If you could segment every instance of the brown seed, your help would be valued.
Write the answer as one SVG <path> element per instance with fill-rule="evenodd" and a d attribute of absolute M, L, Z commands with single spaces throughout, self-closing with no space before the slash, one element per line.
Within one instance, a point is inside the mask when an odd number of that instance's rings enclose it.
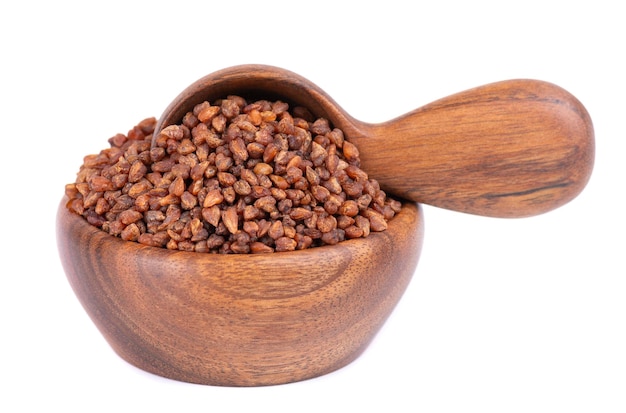
<path fill-rule="evenodd" d="M 337 228 L 337 222 L 336 218 L 332 215 L 324 215 L 326 216 L 322 216 L 318 217 L 317 222 L 317 229 L 318 229 L 323 233 L 329 232 Z"/>
<path fill-rule="evenodd" d="M 391 208 L 394 212 L 394 213 L 398 213 L 400 212 L 402 207 L 402 203 L 399 201 L 394 199 L 388 198 L 386 202 Z"/>
<path fill-rule="evenodd" d="M 311 186 L 318 185 L 319 185 L 320 181 L 320 177 L 318 173 L 311 167 L 307 166 L 305 170 L 305 174 L 308 181 Z"/>
<path fill-rule="evenodd" d="M 296 248 L 297 244 L 295 240 L 291 238 L 285 237 L 280 237 L 282 238 L 278 238 L 275 242 L 275 249 L 277 252 L 294 251 Z"/>
<path fill-rule="evenodd" d="M 359 197 L 356 201 L 360 211 L 368 208 L 372 200 L 372 197 L 368 194 L 364 194 Z"/>
<path fill-rule="evenodd" d="M 319 135 L 324 135 L 330 132 L 331 130 L 328 122 L 326 119 L 320 118 L 315 121 L 311 126 L 311 132 L 312 132 Z"/>
<path fill-rule="evenodd" d="M 387 229 L 387 223 L 385 220 L 383 215 L 377 212 L 372 209 L 368 209 L 366 217 L 369 219 L 371 231 L 379 232 Z"/>
<path fill-rule="evenodd" d="M 221 236 L 216 234 L 211 234 L 207 240 L 207 246 L 209 250 L 213 250 L 218 248 L 223 245 L 225 241 L 224 237 Z"/>
<path fill-rule="evenodd" d="M 223 197 L 225 202 L 232 204 L 234 203 L 236 198 L 236 194 L 235 190 L 231 187 L 227 187 L 222 190 Z"/>
<path fill-rule="evenodd" d="M 368 180 L 368 174 L 364 171 L 358 167 L 354 165 L 348 165 L 344 170 L 349 177 L 353 179 L 359 180 L 364 182 Z"/>
<path fill-rule="evenodd" d="M 128 176 L 129 175 L 120 173 L 121 174 L 114 175 L 111 179 L 112 184 L 113 182 L 114 187 L 120 189 L 124 187 L 128 181 Z"/>
<path fill-rule="evenodd" d="M 186 127 L 191 129 L 192 128 L 196 126 L 199 122 L 198 118 L 191 112 L 188 112 L 183 118 L 183 123 Z"/>
<path fill-rule="evenodd" d="M 268 175 L 272 174 L 273 170 L 272 166 L 266 163 L 262 162 L 256 164 L 253 169 L 253 172 L 258 175 Z"/>
<path fill-rule="evenodd" d="M 352 239 L 354 238 L 358 238 L 362 237 L 364 233 L 363 229 L 355 225 L 352 225 L 344 229 L 346 238 Z"/>
<path fill-rule="evenodd" d="M 324 243 L 330 245 L 334 245 L 342 241 L 343 236 L 343 232 L 341 230 L 337 229 L 331 229 L 333 230 L 327 232 L 323 232 L 321 239 Z"/>
<path fill-rule="evenodd" d="M 197 196 L 201 191 L 204 188 L 202 179 L 197 179 L 199 180 L 195 180 L 188 186 L 187 191 L 191 194 L 195 196 Z"/>
<path fill-rule="evenodd" d="M 300 250 L 309 248 L 312 246 L 313 240 L 312 238 L 306 235 L 301 234 L 297 233 L 294 238 L 297 244 L 296 249 Z"/>
<path fill-rule="evenodd" d="M 244 207 L 243 216 L 244 220 L 249 221 L 247 220 L 252 220 L 258 218 L 262 215 L 262 213 L 259 209 L 252 205 L 247 205 Z"/>
<path fill-rule="evenodd" d="M 271 188 L 273 185 L 272 181 L 271 180 L 268 175 L 258 175 L 257 177 L 259 182 L 259 186 L 261 186 L 267 189 Z"/>
<path fill-rule="evenodd" d="M 338 180 L 335 176 L 331 176 L 328 180 L 322 182 L 323 187 L 324 187 L 334 194 L 338 194 L 342 192 L 342 188 L 341 185 Z"/>
<path fill-rule="evenodd" d="M 183 139 L 184 135 L 183 129 L 178 125 L 170 125 L 161 130 L 160 135 L 161 136 L 167 137 L 168 139 L 179 140 Z"/>
<path fill-rule="evenodd" d="M 205 171 L 204 176 L 205 178 L 209 178 L 209 179 L 214 177 L 217 175 L 218 169 L 216 165 L 209 165 Z"/>
<path fill-rule="evenodd" d="M 146 212 L 149 210 L 150 206 L 150 196 L 147 192 L 143 194 L 139 195 L 135 200 L 134 206 L 135 210 L 139 211 L 140 212 Z"/>
<path fill-rule="evenodd" d="M 159 203 L 160 206 L 166 206 L 178 204 L 180 203 L 180 199 L 177 195 L 169 194 L 164 197 L 160 198 Z"/>
<path fill-rule="evenodd" d="M 205 208 L 209 208 L 215 205 L 221 204 L 224 199 L 224 197 L 221 190 L 219 189 L 215 189 L 210 191 L 209 191 L 206 195 L 204 199 L 203 206 Z"/>
<path fill-rule="evenodd" d="M 263 122 L 273 122 L 275 119 L 276 121 L 276 113 L 270 110 L 265 110 L 260 113 Z"/>
<path fill-rule="evenodd" d="M 338 147 L 343 147 L 344 139 L 344 135 L 342 130 L 337 128 L 336 128 L 326 134 L 331 143 L 335 144 Z"/>
<path fill-rule="evenodd" d="M 115 185 L 108 179 L 104 177 L 100 176 L 93 176 L 90 180 L 89 185 L 92 191 L 101 192 L 112 190 L 115 189 Z"/>
<path fill-rule="evenodd" d="M 282 201 L 286 199 L 287 197 L 287 193 L 286 191 L 279 188 L 273 187 L 271 189 L 270 187 L 270 192 L 271 196 L 275 198 L 278 201 Z"/>
<path fill-rule="evenodd" d="M 201 213 L 203 219 L 214 227 L 217 227 L 220 222 L 221 216 L 221 209 L 217 206 L 211 206 L 213 207 L 203 208 Z"/>
<path fill-rule="evenodd" d="M 259 183 L 258 179 L 256 175 L 252 170 L 246 169 L 242 169 L 240 172 L 240 177 L 251 185 L 259 185 Z"/>
<path fill-rule="evenodd" d="M 214 130 L 219 133 L 225 132 L 224 131 L 226 126 L 227 120 L 227 118 L 221 113 L 219 113 L 219 114 L 212 118 L 211 121 L 211 125 Z"/>
<path fill-rule="evenodd" d="M 265 149 L 265 145 L 264 147 L 261 143 L 255 142 L 254 142 L 247 144 L 246 149 L 249 155 L 249 157 L 256 159 L 261 159 L 263 156 Z"/>
<path fill-rule="evenodd" d="M 154 239 L 154 235 L 149 233 L 143 233 L 138 237 L 137 241 L 141 244 L 156 247 L 161 247 L 161 245 Z"/>
<path fill-rule="evenodd" d="M 201 220 L 197 218 L 193 218 L 189 223 L 189 227 L 192 235 L 197 235 L 204 228 Z"/>
<path fill-rule="evenodd" d="M 339 197 L 333 194 L 332 193 L 324 204 L 324 208 L 328 214 L 336 214 L 338 211 L 343 202 L 342 198 Z"/>
<path fill-rule="evenodd" d="M 233 253 L 238 254 L 246 254 L 250 253 L 250 246 L 246 241 L 243 241 L 239 242 L 234 242 L 230 244 L 230 248 Z"/>
<path fill-rule="evenodd" d="M 330 195 L 330 191 L 325 187 L 324 186 L 316 185 L 311 188 L 311 192 L 314 198 L 320 202 L 324 202 L 328 199 Z"/>
<path fill-rule="evenodd" d="M 222 211 L 222 220 L 224 224 L 228 230 L 231 234 L 235 234 L 238 230 L 238 216 L 236 207 L 232 206 L 225 209 L 227 210 Z"/>
<path fill-rule="evenodd" d="M 150 162 L 152 163 L 157 162 L 163 160 L 166 154 L 164 149 L 160 147 L 154 147 L 152 148 L 151 148 L 149 153 L 150 155 Z"/>
<path fill-rule="evenodd" d="M 267 124 L 261 127 L 256 133 L 255 131 L 254 139 L 255 143 L 261 144 L 264 148 L 270 144 L 274 141 L 273 129 Z"/>
<path fill-rule="evenodd" d="M 356 201 L 352 200 L 348 200 L 341 204 L 339 208 L 338 213 L 342 215 L 346 215 L 347 216 L 352 217 L 356 216 L 359 212 L 359 207 Z"/>
<path fill-rule="evenodd" d="M 156 162 L 153 163 L 151 168 L 153 172 L 161 172 L 161 173 L 170 171 L 175 164 L 175 162 L 171 159 L 164 159 L 164 160 Z"/>
<path fill-rule="evenodd" d="M 265 150 L 262 158 L 264 163 L 268 163 L 274 161 L 274 160 L 276 156 L 279 152 L 279 149 L 273 142 L 268 144 L 265 148 Z"/>
<path fill-rule="evenodd" d="M 313 215 L 312 211 L 305 208 L 299 207 L 291 210 L 289 214 L 290 217 L 295 220 L 303 220 L 309 218 Z"/>
<path fill-rule="evenodd" d="M 363 230 L 363 236 L 366 237 L 369 235 L 370 231 L 370 220 L 361 215 L 357 215 L 354 220 L 356 224 L 356 226 Z"/>
<path fill-rule="evenodd" d="M 123 211 L 119 214 L 118 218 L 121 223 L 125 225 L 128 225 L 137 221 L 143 218 L 143 214 L 137 211 L 130 209 Z"/>
<path fill-rule="evenodd" d="M 251 194 L 252 190 L 251 186 L 250 185 L 247 181 L 240 179 L 233 183 L 233 188 L 238 195 L 245 196 Z"/>
<path fill-rule="evenodd" d="M 190 178 L 193 180 L 198 180 L 202 178 L 210 164 L 208 161 L 204 161 L 199 163 L 192 168 L 190 172 Z"/>
<path fill-rule="evenodd" d="M 340 160 L 337 154 L 333 153 L 329 153 L 326 159 L 325 165 L 328 170 L 331 174 L 334 174 L 338 169 L 339 164 Z M 332 148 L 336 147 L 333 144 Z"/>
<path fill-rule="evenodd" d="M 283 228 L 284 236 L 293 239 L 297 233 L 295 227 L 292 226 L 287 224 L 283 223 Z"/>
<path fill-rule="evenodd" d="M 318 229 L 316 228 L 306 228 L 303 230 L 303 234 L 313 239 L 320 239 L 323 233 Z"/>
<path fill-rule="evenodd" d="M 183 240 L 183 241 L 177 243 L 177 249 L 181 251 L 193 252 L 195 249 L 195 243 L 188 240 Z"/>
<path fill-rule="evenodd" d="M 169 193 L 178 197 L 182 196 L 182 195 L 185 191 L 185 183 L 183 178 L 179 176 L 180 177 L 176 177 L 169 187 Z"/>
<path fill-rule="evenodd" d="M 91 191 L 83 200 L 83 204 L 85 208 L 90 208 L 96 205 L 99 199 L 100 199 L 104 196 L 102 192 Z"/>
<path fill-rule="evenodd" d="M 317 223 L 318 215 L 317 213 L 313 213 L 309 218 L 305 218 L 304 221 L 304 225 L 308 228 L 316 228 Z"/>
<path fill-rule="evenodd" d="M 261 242 L 255 241 L 250 244 L 250 252 L 255 254 L 260 253 L 270 253 L 275 252 L 273 248 Z"/>
<path fill-rule="evenodd" d="M 111 211 L 115 213 L 118 213 L 128 209 L 133 208 L 132 207 L 134 203 L 134 199 L 131 197 L 127 195 L 119 195 L 115 197 L 115 204 L 112 206 Z"/>
<path fill-rule="evenodd" d="M 348 216 L 344 215 L 339 215 L 337 218 L 337 227 L 345 230 L 347 227 L 351 226 L 355 223 L 354 219 Z"/>
<path fill-rule="evenodd" d="M 243 230 L 247 233 L 248 233 L 250 237 L 255 238 L 257 238 L 259 227 L 258 223 L 256 221 L 246 220 L 245 220 L 243 224 Z"/>
<path fill-rule="evenodd" d="M 194 127 L 191 132 L 192 138 L 195 145 L 196 145 L 198 149 L 201 145 L 206 144 L 207 148 L 214 149 L 222 145 L 224 142 L 223 140 L 217 132 L 209 128 L 206 123 L 201 123 Z"/>
<path fill-rule="evenodd" d="M 343 153 L 347 161 L 352 164 L 358 161 L 360 155 L 358 150 L 356 146 L 350 142 L 349 141 L 345 141 L 343 145 Z"/>
<path fill-rule="evenodd" d="M 234 163 L 233 158 L 229 157 L 222 153 L 218 153 L 216 156 L 215 160 L 215 164 L 218 170 L 221 171 L 227 171 Z"/>
<path fill-rule="evenodd" d="M 248 118 L 251 123 L 256 126 L 260 125 L 262 121 L 262 117 L 261 114 L 258 109 L 253 109 L 248 112 Z"/>
<path fill-rule="evenodd" d="M 223 99 L 221 105 L 221 111 L 224 116 L 229 119 L 231 119 L 240 114 L 240 107 L 234 99 Z"/>
<path fill-rule="evenodd" d="M 362 195 L 363 191 L 363 186 L 362 182 L 349 180 L 343 184 L 342 183 L 342 188 L 345 193 L 349 196 L 355 198 L 356 198 Z"/>
<path fill-rule="evenodd" d="M 320 166 L 324 164 L 328 155 L 326 149 L 321 145 L 314 141 L 310 144 L 312 149 L 310 154 L 311 160 L 315 166 Z"/>
<path fill-rule="evenodd" d="M 260 238 L 264 237 L 267 233 L 268 232 L 271 225 L 271 222 L 264 219 L 263 219 L 259 221 L 258 220 L 258 224 L 259 230 L 258 228 L 257 236 Z"/>
<path fill-rule="evenodd" d="M 280 221 L 274 221 L 270 226 L 270 227 L 267 234 L 272 238 L 276 240 L 284 235 L 284 231 L 282 222 Z"/>
<path fill-rule="evenodd" d="M 284 178 L 285 177 L 278 175 L 272 174 L 268 176 L 270 179 L 277 188 L 284 190 L 288 188 L 289 188 L 289 184 L 288 180 Z"/>
<path fill-rule="evenodd" d="M 140 195 L 147 192 L 153 188 L 153 185 L 148 181 L 144 179 L 142 179 L 131 187 L 128 192 L 128 195 L 133 198 L 136 198 Z"/>
<path fill-rule="evenodd" d="M 75 198 L 78 196 L 79 192 L 76 187 L 77 183 L 74 183 L 70 184 L 66 184 L 65 187 L 65 194 L 70 200 Z"/>
<path fill-rule="evenodd" d="M 180 163 L 175 165 L 171 167 L 171 172 L 174 177 L 181 177 L 184 179 L 188 179 L 190 175 L 191 168 L 190 166 L 185 164 Z"/>
<path fill-rule="evenodd" d="M 140 235 L 141 235 L 139 228 L 136 224 L 132 223 L 124 228 L 121 232 L 120 234 L 120 238 L 126 241 L 136 241 L 138 240 Z"/>
<path fill-rule="evenodd" d="M 96 214 L 101 215 L 103 215 L 110 210 L 110 205 L 108 201 L 107 201 L 103 198 L 99 198 L 96 203 L 95 207 L 94 211 L 95 210 Z"/>
<path fill-rule="evenodd" d="M 137 160 L 131 164 L 128 174 L 128 181 L 134 183 L 138 182 L 142 178 L 144 177 L 147 172 L 147 168 L 142 161 Z"/>
<path fill-rule="evenodd" d="M 187 155 L 193 153 L 196 149 L 196 147 L 190 139 L 183 139 L 179 145 L 178 144 L 177 152 L 183 155 Z"/>
<path fill-rule="evenodd" d="M 210 123 L 213 118 L 214 117 L 218 114 L 220 110 L 220 106 L 212 106 L 208 105 L 198 112 L 197 117 L 197 119 L 201 122 L 206 123 Z"/>
<path fill-rule="evenodd" d="M 266 196 L 264 196 L 258 199 L 254 202 L 254 205 L 257 209 L 270 213 L 276 210 L 276 199 L 270 195 Z"/>
<path fill-rule="evenodd" d="M 233 174 L 226 172 L 219 172 L 218 171 L 217 176 L 219 182 L 222 187 L 230 187 L 234 185 L 237 180 L 237 179 Z"/>
<path fill-rule="evenodd" d="M 232 153 L 235 163 L 240 164 L 248 159 L 249 155 L 245 142 L 242 138 L 236 138 L 229 143 L 229 148 Z"/>
<path fill-rule="evenodd" d="M 303 176 L 303 172 L 300 168 L 293 166 L 287 166 L 286 174 L 287 178 L 287 181 L 293 183 L 299 181 Z"/>
<path fill-rule="evenodd" d="M 208 145 L 206 142 L 200 144 L 196 146 L 196 150 L 195 154 L 198 160 L 198 162 L 203 162 L 207 160 L 209 156 L 210 152 L 209 153 L 210 150 Z"/>
<path fill-rule="evenodd" d="M 198 202 L 197 197 L 195 196 L 191 193 L 187 191 L 184 191 L 181 195 L 181 207 L 186 210 L 190 210 L 196 206 Z"/>

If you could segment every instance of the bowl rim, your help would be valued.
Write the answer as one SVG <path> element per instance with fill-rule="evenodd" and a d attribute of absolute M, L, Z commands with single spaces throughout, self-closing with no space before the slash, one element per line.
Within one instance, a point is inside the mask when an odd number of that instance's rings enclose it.
<path fill-rule="evenodd" d="M 326 245 L 302 250 L 256 254 L 228 254 L 181 251 L 145 245 L 114 236 L 87 222 L 85 218 L 67 209 L 64 196 L 57 213 L 57 243 L 66 271 L 78 271 L 76 266 L 94 266 L 100 263 L 121 268 L 129 268 L 126 277 L 135 277 L 131 274 L 139 265 L 148 276 L 140 276 L 146 281 L 162 283 L 188 282 L 200 286 L 209 286 L 235 298 L 249 298 L 264 299 L 287 298 L 310 293 L 335 281 L 351 265 L 378 265 L 378 260 L 372 258 L 382 254 L 385 260 L 398 259 L 399 241 L 416 247 L 417 257 L 421 254 L 424 230 L 422 209 L 419 204 L 404 200 L 402 209 L 390 222 L 386 231 L 370 233 L 368 237 L 345 240 L 334 245 Z M 411 240 L 407 237 L 417 237 Z"/>

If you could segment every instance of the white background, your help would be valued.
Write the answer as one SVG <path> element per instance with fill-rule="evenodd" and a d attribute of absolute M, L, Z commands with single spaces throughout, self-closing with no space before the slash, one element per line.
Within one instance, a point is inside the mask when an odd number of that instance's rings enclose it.
<path fill-rule="evenodd" d="M 626 292 L 624 184 L 626 66 L 624 14 L 605 1 L 431 2 L 251 1 L 233 2 L 67 2 L 4 2 L 0 8 L 1 200 L 2 258 L 0 306 L 0 411 L 42 411 L 224 411 L 285 412 L 301 411 L 470 412 L 626 412 Z M 444 96 L 486 83 L 512 78 L 536 78 L 556 83 L 574 94 L 588 108 L 595 125 L 597 151 L 594 173 L 585 191 L 571 203 L 542 216 L 513 220 L 477 217 L 425 206 L 426 235 L 420 263 L 406 294 L 374 342 L 356 362 L 334 373 L 304 382 L 264 388 L 221 388 L 174 382 L 145 373 L 117 358 L 91 322 L 71 291 L 60 264 L 55 243 L 55 213 L 66 183 L 72 181 L 84 155 L 100 151 L 114 133 L 125 132 L 146 116 L 159 116 L 171 99 L 190 83 L 211 72 L 242 63 L 263 63 L 287 68 L 315 82 L 356 118 L 372 122 L 385 121 Z"/>

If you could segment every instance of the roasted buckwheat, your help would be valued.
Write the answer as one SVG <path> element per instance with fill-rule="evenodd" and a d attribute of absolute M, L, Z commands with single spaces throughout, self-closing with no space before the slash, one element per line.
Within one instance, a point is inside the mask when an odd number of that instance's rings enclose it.
<path fill-rule="evenodd" d="M 203 102 L 185 115 L 181 124 L 169 126 L 162 130 L 151 147 L 156 120 L 152 118 L 143 120 L 125 135 L 118 134 L 109 139 L 110 147 L 97 154 L 86 156 L 74 183 L 65 186 L 69 210 L 84 217 L 89 223 L 114 236 L 146 245 L 178 250 L 217 253 L 261 253 L 296 250 L 336 243 L 352 238 L 367 237 L 371 231 L 385 231 L 388 220 L 400 211 L 401 203 L 386 196 L 377 182 L 360 169 L 359 149 L 345 139 L 342 130 L 332 127 L 326 119 L 315 119 L 305 108 L 297 107 L 290 113 L 287 103 L 262 100 L 250 103 L 237 96 L 229 96 L 213 103 Z"/>

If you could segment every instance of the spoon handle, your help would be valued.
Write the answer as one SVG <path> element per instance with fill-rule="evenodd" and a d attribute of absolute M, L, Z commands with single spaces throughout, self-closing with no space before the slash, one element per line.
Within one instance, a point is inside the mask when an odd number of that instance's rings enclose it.
<path fill-rule="evenodd" d="M 592 122 L 586 110 L 576 98 L 561 88 L 546 82 L 531 80 L 511 80 L 486 85 L 444 98 L 385 123 L 371 124 L 354 121 L 353 142 L 360 150 L 363 170 L 376 172 L 375 177 L 383 188 L 394 194 L 413 201 L 458 211 L 487 216 L 502 217 L 523 217 L 543 213 L 567 203 L 582 191 L 591 174 L 594 158 L 594 136 Z"/>

